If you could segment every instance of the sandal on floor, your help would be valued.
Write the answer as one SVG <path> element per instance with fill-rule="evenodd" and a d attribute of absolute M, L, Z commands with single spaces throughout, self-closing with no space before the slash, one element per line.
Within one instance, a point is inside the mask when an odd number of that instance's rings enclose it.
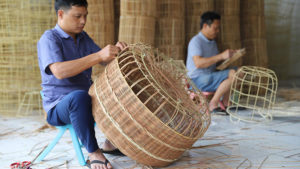
<path fill-rule="evenodd" d="M 90 168 L 91 168 L 91 165 L 94 164 L 104 164 L 107 168 L 107 164 L 110 163 L 107 159 L 104 161 L 105 162 L 98 160 L 94 160 L 86 164 L 87 167 Z"/>
<path fill-rule="evenodd" d="M 100 150 L 102 153 L 109 154 L 117 156 L 125 156 L 119 149 L 109 150 L 103 150 L 101 147 Z"/>
<path fill-rule="evenodd" d="M 226 115 L 230 115 L 226 112 L 226 110 L 221 109 L 223 108 L 218 107 L 214 109 L 209 113 L 214 114 Z"/>

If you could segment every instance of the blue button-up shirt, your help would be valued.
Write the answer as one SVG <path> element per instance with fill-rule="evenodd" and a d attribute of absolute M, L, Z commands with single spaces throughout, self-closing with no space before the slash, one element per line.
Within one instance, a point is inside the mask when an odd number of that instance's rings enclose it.
<path fill-rule="evenodd" d="M 39 65 L 42 78 L 42 85 L 41 83 L 43 94 L 43 106 L 45 111 L 48 112 L 52 108 L 66 95 L 71 92 L 75 90 L 84 90 L 88 91 L 91 84 L 90 80 L 91 78 L 91 73 L 92 69 L 90 68 L 86 70 L 75 76 L 63 79 L 57 79 L 50 70 L 49 65 L 53 63 L 60 62 L 68 61 L 78 59 L 99 51 L 100 49 L 88 35 L 83 31 L 77 35 L 77 41 L 75 45 L 74 39 L 60 28 L 57 24 L 54 29 L 48 30 L 44 33 L 40 39 L 37 44 L 37 48 Z"/>

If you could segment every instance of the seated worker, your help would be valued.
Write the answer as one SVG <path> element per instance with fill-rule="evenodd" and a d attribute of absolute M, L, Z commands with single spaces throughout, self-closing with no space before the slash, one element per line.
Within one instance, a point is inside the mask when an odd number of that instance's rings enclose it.
<path fill-rule="evenodd" d="M 57 15 L 57 24 L 53 29 L 45 31 L 38 42 L 37 47 L 38 56 L 40 71 L 42 79 L 43 107 L 47 114 L 47 122 L 52 125 L 59 126 L 70 124 L 73 126 L 77 135 L 88 152 L 88 155 L 91 162 L 91 169 L 99 168 L 104 169 L 110 169 L 112 166 L 102 153 L 119 152 L 107 139 L 103 145 L 102 150 L 99 147 L 95 136 L 94 125 L 95 121 L 92 115 L 91 103 L 91 99 L 88 93 L 91 83 L 91 76 L 92 66 L 101 63 L 107 63 L 114 59 L 120 50 L 123 50 L 127 45 L 119 41 L 116 45 L 108 45 L 101 49 L 99 48 L 83 29 L 86 23 L 88 13 L 87 8 L 88 4 L 86 0 L 55 0 L 55 8 Z"/>
<path fill-rule="evenodd" d="M 235 51 L 228 49 L 221 53 L 219 53 L 215 39 L 219 33 L 220 25 L 220 21 L 221 17 L 218 13 L 208 11 L 204 13 L 201 17 L 200 28 L 200 32 L 190 40 L 188 47 L 188 54 L 186 64 L 188 70 L 187 74 L 195 84 L 200 91 L 211 92 L 215 92 L 209 104 L 209 108 L 210 112 L 215 112 L 222 111 L 220 107 L 218 107 L 218 102 L 223 95 L 223 99 L 222 101 L 225 106 L 228 106 L 229 92 L 235 70 L 233 69 L 228 69 L 221 71 L 216 71 L 216 63 L 228 59 L 233 55 Z"/>

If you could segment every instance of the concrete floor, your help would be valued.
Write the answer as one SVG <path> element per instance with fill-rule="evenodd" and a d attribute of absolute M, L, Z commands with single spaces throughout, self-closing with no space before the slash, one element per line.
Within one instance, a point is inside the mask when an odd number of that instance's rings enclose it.
<path fill-rule="evenodd" d="M 192 149 L 184 153 L 181 159 L 166 168 L 172 169 L 179 168 L 253 168 L 287 168 L 291 169 L 300 168 L 300 116 L 288 117 L 275 117 L 270 123 L 247 123 L 243 122 L 235 123 L 231 122 L 229 116 L 216 115 L 212 115 L 212 123 L 205 135 L 195 143 Z M 57 130 L 48 128 L 41 130 L 38 129 L 46 124 L 42 116 L 30 116 L 19 118 L 4 117 L 0 115 L 0 168 L 9 168 L 9 165 L 14 162 L 28 160 L 33 160 L 40 151 L 46 145 L 55 137 Z M 73 169 L 88 168 L 79 166 L 68 131 L 59 143 L 45 159 L 42 163 L 36 164 L 31 167 L 34 169 L 43 169 L 58 166 L 62 169 L 67 168 Z M 152 168 L 139 164 L 127 157 L 107 156 L 114 168 Z M 99 144 L 104 141 L 104 136 L 97 127 L 96 131 Z M 85 155 L 88 153 L 83 149 Z"/>

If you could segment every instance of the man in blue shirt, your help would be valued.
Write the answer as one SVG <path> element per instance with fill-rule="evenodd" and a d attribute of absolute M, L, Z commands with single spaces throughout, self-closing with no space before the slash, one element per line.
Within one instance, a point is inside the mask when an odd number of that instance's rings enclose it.
<path fill-rule="evenodd" d="M 47 120 L 49 124 L 57 126 L 68 124 L 72 124 L 78 137 L 89 153 L 89 157 L 91 162 L 91 169 L 102 168 L 104 169 L 113 168 L 102 153 L 103 150 L 107 151 L 114 151 L 117 149 L 107 140 L 105 141 L 102 152 L 99 148 L 95 137 L 94 124 L 94 119 L 92 115 L 91 104 L 91 99 L 88 93 L 89 88 L 91 84 L 91 76 L 92 66 L 101 63 L 107 63 L 114 59 L 118 52 L 126 47 L 125 43 L 119 42 L 115 45 L 107 45 L 101 50 L 83 30 L 86 23 L 86 18 L 88 13 L 87 8 L 88 5 L 86 0 L 56 0 L 55 7 L 58 19 L 57 25 L 52 29 L 45 32 L 40 39 L 37 45 L 39 64 L 42 78 L 43 106 L 47 114 Z"/>
<path fill-rule="evenodd" d="M 221 71 L 216 71 L 216 63 L 228 59 L 233 55 L 235 51 L 228 49 L 221 53 L 219 53 L 215 39 L 216 38 L 220 28 L 220 21 L 221 17 L 218 13 L 208 11 L 204 13 L 201 17 L 201 21 L 200 25 L 201 31 L 197 35 L 193 37 L 189 43 L 188 48 L 188 53 L 186 65 L 188 70 L 188 75 L 199 89 L 202 91 L 211 92 L 215 92 L 215 93 L 209 104 L 209 109 L 211 112 L 222 111 L 218 106 L 218 102 L 223 95 L 223 103 L 226 107 L 228 105 L 229 93 L 230 87 L 235 70 L 233 69 L 228 69 Z"/>

